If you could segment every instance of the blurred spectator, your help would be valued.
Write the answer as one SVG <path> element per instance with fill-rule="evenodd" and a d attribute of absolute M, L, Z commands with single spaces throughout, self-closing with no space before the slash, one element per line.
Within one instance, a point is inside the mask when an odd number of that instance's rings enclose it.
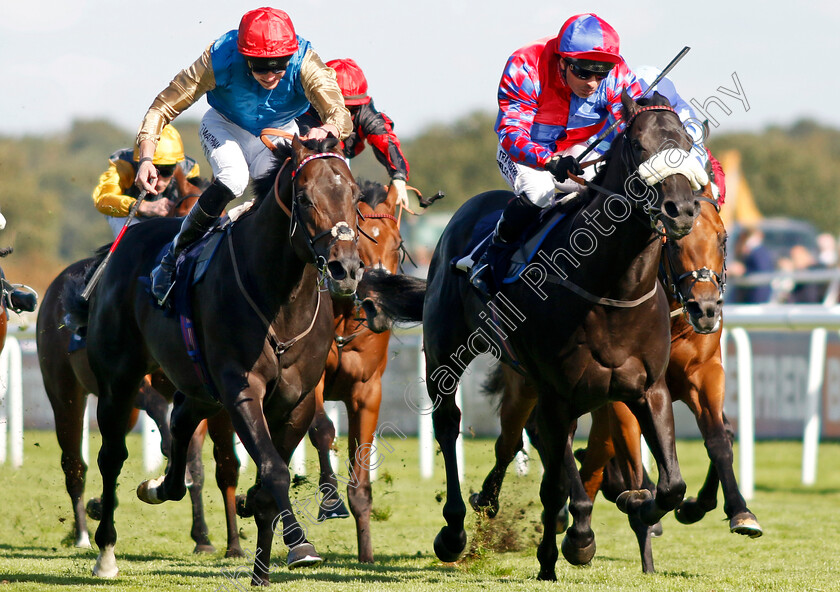
<path fill-rule="evenodd" d="M 800 283 L 794 285 L 786 300 L 791 303 L 818 303 L 822 301 L 825 289 L 822 285 L 815 283 Z M 792 271 L 797 272 L 817 269 L 822 267 L 808 248 L 803 245 L 799 244 L 791 247 L 789 258 Z"/>
<path fill-rule="evenodd" d="M 828 232 L 817 235 L 816 240 L 819 252 L 818 257 L 818 261 L 820 265 L 826 268 L 831 268 L 837 266 L 838 260 L 837 242 L 834 236 Z"/>
<path fill-rule="evenodd" d="M 729 267 L 727 271 L 730 275 L 737 277 L 745 276 L 752 273 L 771 272 L 775 270 L 775 265 L 772 254 L 768 248 L 763 244 L 764 236 L 762 231 L 758 229 L 747 229 L 741 233 L 735 246 L 735 260 Z M 765 303 L 769 301 L 772 293 L 770 284 L 759 286 L 745 286 L 737 288 L 733 299 L 735 303 Z"/>

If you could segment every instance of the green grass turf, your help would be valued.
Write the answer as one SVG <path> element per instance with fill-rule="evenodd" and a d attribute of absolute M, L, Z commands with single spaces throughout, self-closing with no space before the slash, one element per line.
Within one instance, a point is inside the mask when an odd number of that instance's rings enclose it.
<path fill-rule="evenodd" d="M 697 525 L 682 526 L 670 515 L 663 520 L 664 536 L 652 542 L 657 574 L 642 575 L 636 543 L 623 514 L 599 497 L 592 520 L 599 549 L 590 567 L 571 567 L 561 557 L 557 564 L 558 583 L 537 582 L 536 544 L 539 540 L 541 507 L 538 500 L 539 462 L 533 458 L 527 477 L 509 476 L 501 494 L 502 509 L 495 521 L 479 521 L 470 510 L 467 517 L 468 553 L 456 564 L 443 564 L 435 558 L 431 543 L 444 522 L 441 515 L 444 486 L 441 456 L 437 458 L 435 477 L 425 481 L 419 478 L 416 439 L 390 439 L 395 451 L 385 454 L 374 487 L 374 511 L 379 518 L 372 526 L 376 564 L 358 564 L 353 519 L 306 525 L 310 539 L 326 560 L 319 568 L 290 572 L 285 567 L 286 549 L 275 541 L 271 582 L 277 590 L 370 590 L 438 592 L 445 590 L 592 590 L 721 591 L 727 590 L 794 591 L 840 590 L 840 443 L 823 444 L 820 449 L 818 483 L 811 488 L 800 484 L 801 444 L 794 442 L 767 442 L 756 445 L 756 496 L 750 503 L 766 534 L 756 541 L 729 533 L 721 505 Z M 17 470 L 0 465 L 0 590 L 52 591 L 65 589 L 131 591 L 162 590 L 222 590 L 249 589 L 248 578 L 233 581 L 224 575 L 249 570 L 249 560 L 223 558 L 224 526 L 221 499 L 213 478 L 214 465 L 208 444 L 205 448 L 207 482 L 204 495 L 211 538 L 220 551 L 214 555 L 193 556 L 189 537 L 190 509 L 187 500 L 155 506 L 142 504 L 133 491 L 143 478 L 139 436 L 129 436 L 130 455 L 121 476 L 117 514 L 119 577 L 107 581 L 90 575 L 97 552 L 67 546 L 72 520 L 54 433 L 30 431 L 26 433 L 24 466 Z M 492 441 L 466 438 L 466 471 L 462 492 L 478 489 L 493 460 Z M 678 452 L 690 495 L 695 494 L 705 475 L 707 461 L 701 441 L 679 441 Z M 292 490 L 299 501 L 315 494 L 313 452 L 308 451 L 310 480 Z M 252 520 L 240 520 L 244 548 L 253 552 L 256 530 Z M 86 498 L 99 494 L 101 483 L 95 464 L 90 470 Z M 242 492 L 253 482 L 254 470 L 252 462 L 239 481 Z M 90 444 L 94 456 L 99 447 L 98 433 Z M 91 538 L 97 523 L 90 520 Z"/>

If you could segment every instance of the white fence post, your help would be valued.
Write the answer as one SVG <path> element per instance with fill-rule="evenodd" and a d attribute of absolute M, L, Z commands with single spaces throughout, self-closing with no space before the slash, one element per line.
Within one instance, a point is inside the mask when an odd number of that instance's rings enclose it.
<path fill-rule="evenodd" d="M 335 429 L 335 441 L 337 442 L 340 437 L 340 406 L 339 408 L 340 403 L 335 401 L 325 401 L 324 403 L 326 412 L 328 417 L 333 424 Z M 340 460 L 337 452 L 332 448 L 329 453 L 330 463 L 334 473 L 340 471 Z M 373 474 L 370 479 L 374 479 Z"/>
<path fill-rule="evenodd" d="M 431 478 L 434 473 L 434 458 L 435 454 L 434 439 L 434 431 L 432 417 L 432 404 L 425 387 L 425 379 L 426 373 L 424 353 L 421 346 L 418 350 L 419 354 L 418 367 L 419 385 L 417 401 L 419 410 L 418 421 L 418 427 L 420 466 L 421 477 L 425 479 Z M 422 407 L 426 400 L 430 401 L 428 407 Z"/>
<path fill-rule="evenodd" d="M 754 497 L 754 428 L 752 376 L 753 372 L 751 345 L 749 337 L 745 329 L 740 327 L 731 328 L 731 334 L 736 344 L 736 352 L 738 367 L 738 439 L 740 450 L 740 477 L 739 481 L 740 489 L 745 499 L 750 500 Z"/>
<path fill-rule="evenodd" d="M 161 437 L 157 426 L 152 418 L 144 411 L 142 415 L 142 431 L 143 453 L 144 470 L 148 473 L 157 471 L 163 461 L 163 456 L 160 451 Z"/>
<path fill-rule="evenodd" d="M 17 468 L 23 465 L 23 418 L 21 349 L 17 338 L 7 336 L 3 350 L 0 356 L 0 398 L 2 402 L 0 414 L 0 422 L 2 426 L 2 447 L 0 447 L 0 462 L 5 463 L 6 459 L 6 435 L 10 438 L 9 449 L 12 467 Z"/>
<path fill-rule="evenodd" d="M 805 424 L 803 439 L 802 484 L 811 485 L 815 483 L 821 422 L 820 405 L 822 400 L 823 380 L 825 369 L 827 338 L 827 329 L 819 328 L 812 331 L 809 360 L 809 370 L 807 390 Z"/>

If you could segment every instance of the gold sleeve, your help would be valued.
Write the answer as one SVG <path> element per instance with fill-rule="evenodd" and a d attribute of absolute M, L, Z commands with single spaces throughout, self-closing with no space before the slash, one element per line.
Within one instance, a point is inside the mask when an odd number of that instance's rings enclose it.
<path fill-rule="evenodd" d="M 303 59 L 301 67 L 301 78 L 304 91 L 308 100 L 315 108 L 319 115 L 322 122 L 326 124 L 332 124 L 338 129 L 340 140 L 346 139 L 352 131 L 352 122 L 349 111 L 344 104 L 343 96 L 336 80 L 335 70 L 326 66 L 316 52 L 309 48 Z"/>
<path fill-rule="evenodd" d="M 100 177 L 98 185 L 94 190 L 92 196 L 96 209 L 103 214 L 115 217 L 125 217 L 136 200 L 132 197 L 123 194 L 134 182 L 134 171 L 129 163 L 123 161 L 111 162 L 108 169 Z"/>
<path fill-rule="evenodd" d="M 137 145 L 144 140 L 152 140 L 156 145 L 162 129 L 207 92 L 215 87 L 215 76 L 213 71 L 209 45 L 199 58 L 189 67 L 180 71 L 171 82 L 168 87 L 159 93 L 148 110 L 141 124 L 136 141 Z"/>

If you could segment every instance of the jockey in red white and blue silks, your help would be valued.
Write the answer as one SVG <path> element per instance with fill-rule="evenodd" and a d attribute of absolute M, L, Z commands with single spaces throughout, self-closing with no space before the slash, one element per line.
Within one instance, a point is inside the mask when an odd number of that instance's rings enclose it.
<path fill-rule="evenodd" d="M 578 185 L 568 182 L 556 187 L 552 173 L 544 169 L 555 154 L 580 154 L 589 140 L 622 114 L 621 93 L 626 90 L 632 98 L 638 98 L 644 91 L 619 53 L 619 36 L 610 25 L 594 14 L 581 14 L 568 19 L 556 37 L 541 39 L 514 52 L 507 61 L 498 90 L 499 112 L 496 123 L 496 130 L 500 140 L 498 161 L 502 174 L 517 194 L 523 194 L 533 203 L 542 207 L 548 206 L 556 190 L 577 191 Z M 585 98 L 574 93 L 566 78 L 571 75 L 564 58 L 611 64 L 612 68 L 601 81 L 594 93 Z M 601 152 L 610 146 L 608 138 L 597 147 Z M 614 134 L 622 130 L 621 124 Z"/>

